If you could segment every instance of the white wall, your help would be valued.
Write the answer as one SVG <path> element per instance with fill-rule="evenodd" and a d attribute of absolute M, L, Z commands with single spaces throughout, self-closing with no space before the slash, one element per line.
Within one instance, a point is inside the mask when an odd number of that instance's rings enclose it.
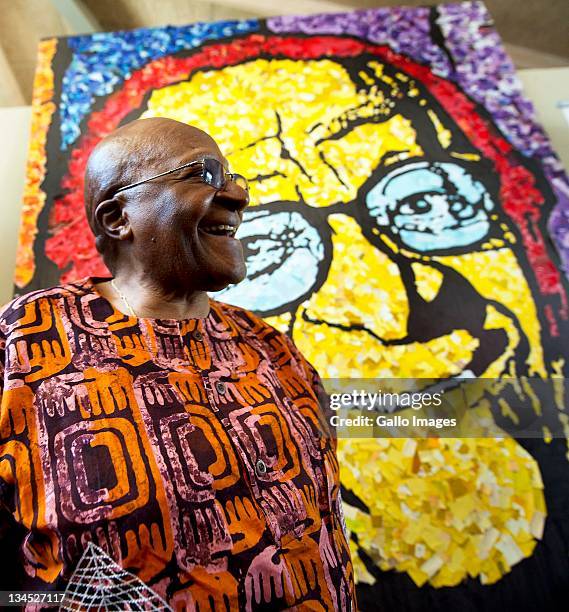
<path fill-rule="evenodd" d="M 560 157 L 566 169 L 569 173 L 569 124 L 557 103 L 561 101 L 569 102 L 569 67 L 562 68 L 536 69 L 519 70 L 518 74 L 523 84 L 525 92 L 536 108 L 538 119 L 546 130 L 552 142 L 554 149 Z"/>
<path fill-rule="evenodd" d="M 29 134 L 30 107 L 0 108 L 0 132 L 3 146 L 0 146 L 0 186 L 2 190 L 2 197 L 0 213 L 0 305 L 11 299 L 13 285 L 12 281 L 17 243 Z M 565 166 L 569 171 L 569 127 L 558 104 L 560 100 L 569 101 L 569 67 L 565 68 L 533 69 L 518 71 L 527 95 L 534 103 L 540 121 L 548 133 Z"/>
<path fill-rule="evenodd" d="M 13 285 L 12 281 L 14 269 L 21 210 L 21 204 L 25 179 L 25 170 L 27 155 L 30 129 L 31 107 L 13 107 L 0 109 L 0 187 L 1 191 L 0 210 L 0 305 L 11 299 Z"/>

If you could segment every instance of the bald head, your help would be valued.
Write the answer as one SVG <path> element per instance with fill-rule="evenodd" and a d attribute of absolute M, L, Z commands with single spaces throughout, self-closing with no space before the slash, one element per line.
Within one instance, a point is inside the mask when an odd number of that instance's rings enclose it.
<path fill-rule="evenodd" d="M 112 196 L 119 188 L 175 167 L 186 151 L 206 141 L 213 143 L 213 139 L 200 129 L 181 122 L 166 118 L 149 118 L 134 121 L 119 128 L 104 138 L 95 148 L 89 157 L 85 174 L 84 189 L 86 212 L 91 229 L 97 234 L 98 230 L 95 213 L 98 204 Z"/>
<path fill-rule="evenodd" d="M 202 130 L 177 121 L 161 118 L 150 118 L 129 123 L 103 139 L 94 150 L 88 161 L 85 177 L 85 200 L 88 219 L 95 236 L 96 245 L 112 275 L 152 283 L 166 293 L 173 294 L 177 291 L 214 291 L 243 280 L 246 270 L 241 243 L 232 236 L 242 220 L 243 211 L 249 200 L 247 190 L 235 180 L 226 180 L 218 188 L 205 178 L 206 160 L 216 161 L 217 173 L 229 165 L 214 140 Z M 219 228 L 234 228 L 230 233 L 225 229 L 220 235 Z M 121 189 L 132 184 L 129 188 L 117 193 Z"/>
<path fill-rule="evenodd" d="M 114 268 L 120 246 L 110 235 L 101 219 L 104 213 L 107 220 L 119 219 L 123 205 L 127 202 L 131 205 L 136 205 L 139 193 L 128 190 L 115 197 L 116 191 L 120 188 L 176 167 L 186 162 L 189 156 L 204 149 L 216 151 L 221 155 L 214 140 L 202 130 L 181 122 L 166 118 L 150 118 L 133 121 L 119 128 L 103 139 L 95 148 L 88 159 L 84 183 L 84 196 L 87 220 L 94 234 L 97 249 L 110 269 Z"/>

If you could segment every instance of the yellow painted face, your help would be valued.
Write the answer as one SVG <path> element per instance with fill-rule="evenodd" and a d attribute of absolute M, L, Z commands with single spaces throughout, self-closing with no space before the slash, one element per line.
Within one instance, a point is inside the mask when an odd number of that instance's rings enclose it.
<path fill-rule="evenodd" d="M 440 176 L 458 185 L 468 201 L 468 190 L 481 194 L 485 187 L 465 170 L 479 159 L 447 125 L 448 120 L 429 103 L 406 74 L 389 74 L 379 62 L 371 61 L 358 74 L 359 86 L 344 65 L 331 60 L 300 61 L 259 59 L 232 67 L 195 73 L 190 80 L 155 91 L 143 116 L 166 116 L 201 127 L 215 138 L 234 170 L 250 179 L 252 208 L 241 232 L 248 256 L 249 279 L 221 294 L 220 299 L 260 311 L 275 327 L 291 331 L 296 344 L 325 378 L 408 377 L 449 377 L 468 370 L 479 376 L 496 377 L 510 370 L 521 349 L 527 373 L 546 376 L 538 317 L 529 286 L 514 251 L 516 238 L 501 221 L 497 205 L 486 192 L 483 210 L 452 212 L 452 202 L 433 196 L 426 205 L 409 192 L 415 182 L 437 183 Z M 435 144 L 448 161 L 426 170 L 427 155 L 416 136 L 417 116 L 436 134 Z M 443 251 L 425 243 L 419 231 L 422 222 L 437 225 Z M 405 117 L 393 102 L 404 97 L 416 103 L 416 111 Z M 395 211 L 383 203 L 388 197 L 401 199 L 401 206 Z M 465 236 L 479 231 L 475 249 L 470 251 Z M 455 297 L 471 303 L 471 312 L 466 314 Z M 422 218 L 420 205 L 430 209 Z M 484 228 L 494 230 L 485 239 Z"/>
<path fill-rule="evenodd" d="M 339 61 L 258 60 L 232 67 L 196 73 L 188 81 L 153 92 L 145 116 L 166 116 L 195 125 L 212 134 L 234 170 L 250 179 L 252 205 L 238 234 L 244 243 L 249 273 L 246 281 L 221 293 L 220 299 L 260 312 L 275 327 L 292 333 L 295 342 L 324 378 L 444 378 L 468 371 L 487 378 L 522 372 L 547 376 L 535 304 L 516 252 L 516 238 L 503 221 L 496 201 L 470 170 L 481 160 L 463 136 L 407 76 L 371 60 L 356 74 Z M 469 576 L 479 576 L 483 583 L 496 582 L 513 564 L 530 555 L 543 526 L 545 507 L 539 470 L 533 458 L 513 440 L 483 439 L 464 440 L 340 439 L 338 447 L 343 485 L 367 504 L 369 514 L 344 504 L 348 528 L 358 535 L 359 545 L 380 568 L 407 572 L 418 585 L 451 586 Z M 373 582 L 354 545 L 354 565 L 357 581 Z M 405 99 L 409 117 L 396 102 Z M 437 240 L 425 243 L 426 229 Z M 431 140 L 419 137 L 431 129 Z"/>

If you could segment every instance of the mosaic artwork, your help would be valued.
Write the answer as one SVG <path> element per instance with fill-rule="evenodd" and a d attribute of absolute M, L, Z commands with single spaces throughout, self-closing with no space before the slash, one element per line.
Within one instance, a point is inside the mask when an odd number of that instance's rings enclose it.
<path fill-rule="evenodd" d="M 34 92 L 32 137 L 15 280 L 18 293 L 105 272 L 83 213 L 82 179 L 87 158 L 100 139 L 122 124 L 138 117 L 166 116 L 198 126 L 214 136 L 234 170 L 250 179 L 252 202 L 239 233 L 247 254 L 248 279 L 218 294 L 219 300 L 249 308 L 286 333 L 325 379 L 358 379 L 483 377 L 499 381 L 508 377 L 527 382 L 518 396 L 532 399 L 530 379 L 564 379 L 568 370 L 569 181 L 527 101 L 487 11 L 480 1 L 430 7 L 375 9 L 340 14 L 203 24 L 47 40 L 41 43 Z M 485 611 L 502 600 L 542 606 L 569 583 L 569 456 L 567 444 L 544 427 L 541 439 L 487 438 L 339 439 L 344 505 L 361 609 L 421 610 L 427 600 L 431 610 L 463 609 L 474 598 Z M 562 386 L 554 399 L 560 425 L 569 431 Z M 500 405 L 502 417 L 516 423 L 516 407 Z"/>

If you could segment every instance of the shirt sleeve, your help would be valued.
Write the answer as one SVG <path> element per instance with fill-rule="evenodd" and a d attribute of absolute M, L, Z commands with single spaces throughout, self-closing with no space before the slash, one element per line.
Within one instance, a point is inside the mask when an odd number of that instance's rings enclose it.
<path fill-rule="evenodd" d="M 319 374 L 312 364 L 304 357 L 289 336 L 285 336 L 291 353 L 303 371 L 304 377 L 314 392 L 319 404 L 323 430 L 326 436 L 330 438 L 334 450 L 336 450 L 337 444 L 335 427 L 332 426 L 331 416 L 334 414 L 330 407 L 330 399 Z"/>
<path fill-rule="evenodd" d="M 6 349 L 6 340 L 4 334 L 0 331 L 0 463 L 2 460 L 4 439 L 2 432 L 2 424 L 6 418 L 4 402 L 4 382 L 6 362 L 5 363 Z M 6 484 L 2 477 L 2 471 L 0 468 L 0 541 L 2 540 L 3 522 L 4 511 L 7 509 L 6 488 Z"/>
<path fill-rule="evenodd" d="M 10 507 L 11 488 L 4 479 L 4 469 L 10 469 L 8 460 L 3 460 L 6 440 L 4 430 L 4 426 L 7 418 L 4 393 L 6 366 L 6 341 L 4 336 L 0 331 L 0 549 L 5 558 L 9 558 L 13 561 L 5 566 L 0 574 L 0 590 L 5 591 L 13 590 L 22 584 L 23 574 L 23 565 L 20 559 L 20 546 L 25 534 L 23 527 L 16 522 Z"/>
<path fill-rule="evenodd" d="M 7 506 L 6 491 L 6 484 L 2 477 L 2 472 L 0 469 L 0 546 L 4 548 L 6 540 L 9 534 L 9 514 Z M 6 348 L 6 343 L 4 335 L 0 331 L 0 463 L 2 462 L 3 452 L 3 444 L 4 442 L 1 425 L 4 419 L 4 404 L 3 400 L 4 394 L 5 358 Z"/>

